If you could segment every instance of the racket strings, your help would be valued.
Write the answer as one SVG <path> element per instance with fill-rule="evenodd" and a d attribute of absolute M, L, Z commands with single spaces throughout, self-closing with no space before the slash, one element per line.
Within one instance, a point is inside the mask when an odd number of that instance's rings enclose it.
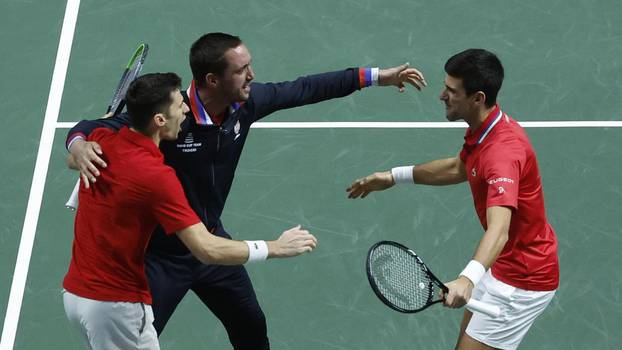
<path fill-rule="evenodd" d="M 111 110 L 118 112 L 117 110 L 122 101 L 125 99 L 125 96 L 130 85 L 136 78 L 142 68 L 142 66 L 139 61 L 133 63 L 133 65 L 129 69 L 127 73 L 121 83 L 114 96 L 113 95 L 113 100 L 111 104 Z"/>
<path fill-rule="evenodd" d="M 148 52 L 148 44 L 141 44 L 130 60 L 118 86 L 114 94 L 111 102 L 109 111 L 110 111 L 114 114 L 120 113 L 123 108 L 127 91 L 130 85 L 137 77 L 142 69 L 143 64 Z"/>
<path fill-rule="evenodd" d="M 424 267 L 415 256 L 400 248 L 392 245 L 380 245 L 373 253 L 370 260 L 370 265 L 375 282 L 381 294 L 390 302 L 400 308 L 407 310 L 419 310 L 432 302 L 432 297 L 439 292 L 436 286 L 429 277 Z"/>

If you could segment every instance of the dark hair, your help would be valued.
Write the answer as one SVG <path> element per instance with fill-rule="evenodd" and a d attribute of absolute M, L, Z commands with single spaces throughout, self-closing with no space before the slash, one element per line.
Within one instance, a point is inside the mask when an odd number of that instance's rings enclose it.
<path fill-rule="evenodd" d="M 194 42 L 190 50 L 189 59 L 192 72 L 193 78 L 198 86 L 204 86 L 205 82 L 205 77 L 209 72 L 217 75 L 221 75 L 227 67 L 227 63 L 224 57 L 227 50 L 237 47 L 243 43 L 239 37 L 224 33 L 207 33 Z"/>
<path fill-rule="evenodd" d="M 446 73 L 453 77 L 462 79 L 462 83 L 468 96 L 478 91 L 482 91 L 486 97 L 485 103 L 487 107 L 492 107 L 496 102 L 497 95 L 502 85 L 504 74 L 504 70 L 500 61 L 496 55 L 484 49 L 468 49 L 453 56 L 447 61 L 444 68 Z"/>
<path fill-rule="evenodd" d="M 133 128 L 139 131 L 145 131 L 149 124 L 152 118 L 155 114 L 165 112 L 172 102 L 170 93 L 181 88 L 181 78 L 174 73 L 154 73 L 141 76 L 132 82 L 126 94 L 126 102 L 127 108 L 130 118 L 130 123 Z"/>

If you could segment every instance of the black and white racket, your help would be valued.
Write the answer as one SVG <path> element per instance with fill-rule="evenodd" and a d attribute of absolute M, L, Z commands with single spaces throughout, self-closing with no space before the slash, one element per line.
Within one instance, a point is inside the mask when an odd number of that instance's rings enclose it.
<path fill-rule="evenodd" d="M 380 300 L 391 308 L 404 313 L 413 313 L 421 311 L 434 304 L 442 302 L 441 291 L 447 293 L 448 289 L 427 267 L 414 251 L 398 243 L 390 241 L 382 241 L 375 244 L 370 248 L 367 258 L 366 266 L 368 279 L 373 290 Z M 500 313 L 500 309 L 496 306 L 485 303 L 471 298 L 466 306 L 471 311 L 486 314 L 492 317 L 497 317 Z"/>
<path fill-rule="evenodd" d="M 140 43 L 130 59 L 114 92 L 110 105 L 108 106 L 107 113 L 112 112 L 112 117 L 122 111 L 125 105 L 125 97 L 130 84 L 138 77 L 148 53 L 148 45 L 145 43 Z M 80 179 L 79 178 L 65 206 L 72 210 L 76 210 L 78 205 L 78 195 L 80 183 Z"/>

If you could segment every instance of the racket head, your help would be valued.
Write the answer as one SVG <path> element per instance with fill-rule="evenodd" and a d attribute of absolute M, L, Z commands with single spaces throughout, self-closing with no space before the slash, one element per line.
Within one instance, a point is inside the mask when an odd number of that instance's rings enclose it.
<path fill-rule="evenodd" d="M 434 304 L 443 301 L 440 297 L 440 291 L 447 292 L 447 287 L 434 276 L 416 253 L 407 247 L 399 243 L 391 241 L 382 241 L 373 245 L 369 250 L 366 263 L 367 276 L 373 291 L 382 302 L 394 310 L 404 313 L 413 313 L 421 311 Z"/>
<path fill-rule="evenodd" d="M 107 112 L 111 112 L 115 115 L 121 112 L 125 104 L 125 96 L 130 85 L 137 77 L 141 71 L 149 50 L 149 46 L 145 43 L 140 43 L 128 63 L 116 88 Z"/>

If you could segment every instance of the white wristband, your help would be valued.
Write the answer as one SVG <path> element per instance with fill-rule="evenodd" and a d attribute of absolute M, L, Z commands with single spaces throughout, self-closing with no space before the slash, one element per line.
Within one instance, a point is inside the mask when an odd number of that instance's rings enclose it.
<path fill-rule="evenodd" d="M 413 172 L 414 170 L 414 165 L 412 166 L 404 166 L 392 168 L 391 171 L 395 184 L 414 184 Z"/>
<path fill-rule="evenodd" d="M 266 260 L 268 256 L 268 247 L 266 242 L 262 240 L 257 241 L 244 241 L 248 246 L 249 250 L 249 254 L 247 262 L 251 262 L 262 261 Z"/>
<path fill-rule="evenodd" d="M 371 68 L 371 76 L 372 84 L 373 86 L 377 86 L 378 84 L 379 68 L 377 67 L 373 68 Z"/>
<path fill-rule="evenodd" d="M 486 272 L 485 267 L 479 262 L 475 260 L 471 260 L 460 274 L 460 276 L 463 276 L 467 278 L 472 282 L 475 287 L 477 284 Z"/>

